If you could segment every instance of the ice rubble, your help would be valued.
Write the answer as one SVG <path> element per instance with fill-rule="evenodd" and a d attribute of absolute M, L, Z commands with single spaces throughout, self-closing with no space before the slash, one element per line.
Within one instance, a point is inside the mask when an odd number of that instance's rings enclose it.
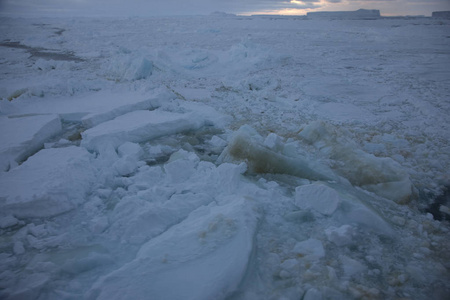
<path fill-rule="evenodd" d="M 312 163 L 308 161 L 308 157 L 291 151 L 290 156 L 283 154 L 285 146 L 281 141 L 280 137 L 276 138 L 271 133 L 265 139 L 253 129 L 247 126 L 242 126 L 231 138 L 229 144 L 218 159 L 219 162 L 230 162 L 243 161 L 247 163 L 250 171 L 258 173 L 286 174 L 314 181 L 316 183 L 299 185 L 295 188 L 294 203 L 297 207 L 303 210 L 311 210 L 326 216 L 331 216 L 344 224 L 350 224 L 354 223 L 390 237 L 393 233 L 391 226 L 375 208 L 362 199 L 371 197 L 367 195 L 363 195 L 353 188 L 350 183 L 346 179 L 335 174 L 325 165 L 318 162 Z M 376 166 L 378 162 L 369 160 L 364 162 L 366 167 Z M 369 190 L 383 194 L 387 191 Z M 364 160 L 365 156 L 355 159 Z M 368 187 L 362 184 L 363 189 Z M 336 143 L 331 146 L 340 145 Z M 343 176 L 348 175 L 343 172 Z"/>
<path fill-rule="evenodd" d="M 408 203 L 414 195 L 414 189 L 407 173 L 400 165 L 390 158 L 379 158 L 367 153 L 360 149 L 349 139 L 337 129 L 333 130 L 330 126 L 322 122 L 313 122 L 303 128 L 299 134 L 299 138 L 319 150 L 323 156 L 334 161 L 339 166 L 334 168 L 338 176 L 324 164 L 308 161 L 309 157 L 303 157 L 299 154 L 291 153 L 292 157 L 283 153 L 284 149 L 273 135 L 269 135 L 265 140 L 253 129 L 247 126 L 241 127 L 233 136 L 228 146 L 219 159 L 219 161 L 245 161 L 249 164 L 249 168 L 256 173 L 278 173 L 292 175 L 313 180 L 342 180 L 338 175 L 342 176 L 351 183 L 372 192 L 400 203 Z M 325 197 L 329 199 L 334 197 Z"/>

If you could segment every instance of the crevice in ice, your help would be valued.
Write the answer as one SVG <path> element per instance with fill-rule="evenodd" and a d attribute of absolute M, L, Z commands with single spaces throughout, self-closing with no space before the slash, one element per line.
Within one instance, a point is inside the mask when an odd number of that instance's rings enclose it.
<path fill-rule="evenodd" d="M 150 141 L 146 143 L 141 143 L 145 153 L 142 159 L 150 166 L 159 165 L 167 162 L 173 153 L 181 149 L 196 153 L 200 160 L 207 161 L 215 163 L 218 157 L 226 145 L 225 141 L 218 137 L 223 134 L 223 130 L 213 126 L 204 126 L 197 130 L 190 130 L 183 133 L 161 137 Z"/>
<path fill-rule="evenodd" d="M 65 147 L 73 145 L 75 146 L 79 146 L 82 138 L 81 134 L 86 130 L 86 129 L 81 122 L 71 121 L 66 121 L 62 120 L 62 131 L 57 135 L 46 141 L 45 146 L 47 148 L 58 148 Z"/>

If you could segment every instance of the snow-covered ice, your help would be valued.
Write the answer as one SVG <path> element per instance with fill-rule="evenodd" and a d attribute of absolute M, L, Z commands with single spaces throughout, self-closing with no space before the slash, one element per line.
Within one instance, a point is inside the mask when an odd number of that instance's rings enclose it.
<path fill-rule="evenodd" d="M 450 242 L 449 213 L 450 165 L 449 124 L 450 99 L 449 20 L 428 18 L 380 18 L 376 20 L 329 20 L 312 18 L 212 16 L 141 18 L 0 18 L 0 299 L 446 299 L 450 293 Z"/>

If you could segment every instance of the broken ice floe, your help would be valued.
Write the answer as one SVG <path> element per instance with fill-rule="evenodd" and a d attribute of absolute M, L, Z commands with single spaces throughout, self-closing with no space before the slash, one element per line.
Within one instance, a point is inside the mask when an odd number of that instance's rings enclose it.
<path fill-rule="evenodd" d="M 253 248 L 253 237 L 256 227 L 256 219 L 254 213 L 245 199 L 237 197 L 227 199 L 223 205 L 215 205 L 204 206 L 194 211 L 184 220 L 142 246 L 134 260 L 97 281 L 93 286 L 90 295 L 92 299 L 120 299 L 125 295 L 132 298 L 144 298 L 150 295 L 156 298 L 183 299 L 222 299 L 235 291 L 245 273 L 251 252 Z"/>
<path fill-rule="evenodd" d="M 229 118 L 221 114 L 209 107 L 201 104 L 189 103 L 182 103 L 177 105 L 173 105 L 167 104 L 165 107 L 168 111 L 161 109 L 149 111 L 150 110 L 136 110 L 119 116 L 113 119 L 100 124 L 83 132 L 81 145 L 87 149 L 96 151 L 110 147 L 116 148 L 127 141 L 136 143 L 148 141 L 163 136 L 167 136 L 197 130 L 204 126 L 211 126 L 222 127 L 229 122 Z"/>
<path fill-rule="evenodd" d="M 26 103 L 26 105 L 13 102 L 7 103 L 2 103 L 2 112 L 11 116 L 31 114 L 54 114 L 59 115 L 62 121 L 71 122 L 82 122 L 84 127 L 89 128 L 129 112 L 136 110 L 150 110 L 155 109 L 160 106 L 162 102 L 172 99 L 173 95 L 165 89 L 158 89 L 150 95 L 140 95 L 135 93 L 123 92 L 100 91 L 95 93 L 89 93 L 82 96 L 66 97 L 57 99 L 43 98 L 37 102 L 33 100 Z"/>
<path fill-rule="evenodd" d="M 304 210 L 308 209 L 312 209 L 324 215 L 331 215 L 337 210 L 338 206 L 341 201 L 338 193 L 333 189 L 323 184 L 310 184 L 297 187 L 295 191 L 295 204 L 300 208 Z"/>
<path fill-rule="evenodd" d="M 271 141 L 271 137 L 265 141 L 255 130 L 247 126 L 243 126 L 234 134 L 229 144 L 219 158 L 219 162 L 234 161 L 245 161 L 248 165 L 250 170 L 256 173 L 277 173 L 286 174 L 314 180 L 331 180 L 336 178 L 325 166 L 321 166 L 308 161 L 300 156 L 292 157 L 285 155 L 281 151 L 276 151 L 278 141 Z M 264 145 L 265 144 L 274 148 L 274 150 Z"/>
<path fill-rule="evenodd" d="M 204 124 L 204 120 L 200 118 L 198 119 L 186 114 L 181 114 L 162 111 L 153 111 L 141 110 L 132 112 L 120 116 L 110 121 L 105 122 L 97 126 L 87 130 L 82 134 L 83 138 L 81 145 L 88 149 L 98 151 L 108 146 L 116 148 L 127 141 L 132 142 L 142 142 L 162 136 L 174 134 L 181 132 L 198 129 Z"/>
<path fill-rule="evenodd" d="M 386 157 L 376 157 L 363 151 L 350 139 L 345 137 L 343 132 L 322 122 L 312 122 L 303 128 L 299 135 L 300 138 L 309 144 L 313 145 L 322 155 L 338 163 L 333 170 L 350 181 L 354 185 L 359 186 L 367 190 L 386 198 L 393 200 L 398 203 L 408 203 L 414 196 L 414 188 L 410 180 L 407 172 L 396 162 L 390 158 Z"/>
<path fill-rule="evenodd" d="M 125 49 L 123 49 L 122 53 L 112 59 L 109 63 L 109 65 L 105 73 L 106 77 L 112 80 L 119 81 L 133 81 L 138 80 L 145 79 L 151 76 L 153 72 L 154 68 L 153 62 L 149 57 L 128 51 Z"/>
<path fill-rule="evenodd" d="M 25 115 L 14 117 L 0 117 L 0 141 L 0 171 L 5 171 L 15 166 L 23 161 L 29 156 L 33 154 L 43 147 L 45 142 L 52 137 L 60 132 L 62 129 L 60 118 L 56 115 L 50 114 L 45 115 Z"/>
<path fill-rule="evenodd" d="M 82 148 L 76 147 L 66 147 L 68 148 L 49 149 L 45 149 L 38 152 L 21 165 L 7 172 L 0 172 L 0 204 L 2 208 L 2 215 L 9 214 L 19 218 L 42 218 L 57 215 L 68 211 L 85 201 L 85 197 L 95 177 L 95 168 L 91 165 L 92 155 Z"/>

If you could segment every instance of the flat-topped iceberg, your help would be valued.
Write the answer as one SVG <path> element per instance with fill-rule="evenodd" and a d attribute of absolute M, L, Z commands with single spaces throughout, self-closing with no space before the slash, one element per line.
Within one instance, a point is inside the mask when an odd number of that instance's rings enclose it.
<path fill-rule="evenodd" d="M 380 11 L 375 9 L 371 10 L 364 9 L 360 9 L 355 11 L 328 11 L 310 12 L 306 13 L 308 18 L 317 19 L 376 19 L 380 18 Z"/>

